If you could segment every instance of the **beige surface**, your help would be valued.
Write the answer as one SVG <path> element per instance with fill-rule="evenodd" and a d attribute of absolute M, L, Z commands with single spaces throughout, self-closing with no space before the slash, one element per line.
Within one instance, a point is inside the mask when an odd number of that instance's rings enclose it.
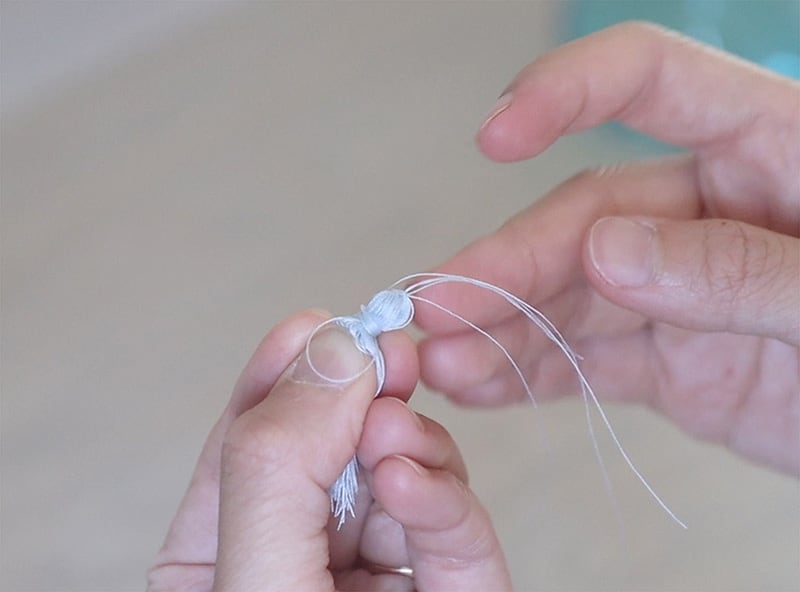
<path fill-rule="evenodd" d="M 242 364 L 261 335 L 286 314 L 311 305 L 345 313 L 401 275 L 423 269 L 494 226 L 553 184 L 584 166 L 628 157 L 633 149 L 597 134 L 568 138 L 534 162 L 504 167 L 481 160 L 471 142 L 474 126 L 517 68 L 555 42 L 555 4 L 480 5 L 263 5 L 234 6 L 207 24 L 84 81 L 26 115 L 2 123 L 2 590 L 140 590 L 146 564 L 154 555 L 189 476 L 196 455 Z M 528 406 L 491 413 L 456 409 L 434 395 L 419 393 L 416 405 L 448 426 L 463 447 L 475 487 L 495 517 L 519 590 L 787 590 L 800 588 L 797 482 L 742 463 L 721 450 L 692 442 L 644 410 L 611 408 L 612 419 L 633 457 L 691 529 L 685 533 L 668 522 L 603 442 L 627 530 L 627 544 L 619 534 L 591 453 L 581 408 L 572 400 L 548 407 L 538 423 Z M 535 426 L 544 426 L 553 452 L 545 461 Z"/>

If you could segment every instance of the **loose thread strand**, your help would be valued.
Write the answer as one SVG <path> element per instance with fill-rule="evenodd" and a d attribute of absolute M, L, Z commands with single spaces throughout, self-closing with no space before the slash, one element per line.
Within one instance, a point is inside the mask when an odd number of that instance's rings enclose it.
<path fill-rule="evenodd" d="M 629 468 L 663 510 L 681 527 L 688 528 L 657 494 L 634 464 L 623 447 L 597 397 L 579 365 L 581 358 L 570 346 L 554 324 L 540 311 L 520 298 L 493 284 L 465 276 L 436 273 L 415 273 L 400 279 L 387 289 L 378 293 L 354 316 L 337 317 L 325 322 L 312 333 L 312 337 L 325 324 L 334 323 L 346 329 L 353 337 L 359 349 L 373 358 L 378 380 L 378 394 L 382 388 L 385 375 L 384 358 L 377 341 L 378 334 L 404 328 L 412 321 L 415 312 L 413 301 L 425 303 L 449 315 L 485 337 L 500 350 L 513 369 L 535 408 L 538 404 L 521 368 L 505 346 L 486 330 L 446 307 L 420 295 L 426 289 L 446 283 L 458 283 L 476 286 L 499 296 L 520 312 L 544 334 L 546 338 L 556 345 L 566 357 L 578 377 L 590 437 L 606 489 L 610 497 L 619 521 L 621 520 L 611 481 L 601 454 L 591 412 L 593 407 L 599 415 L 615 446 Z M 348 514 L 354 516 L 355 501 L 358 490 L 358 461 L 354 456 L 342 474 L 329 490 L 332 511 L 340 529 Z M 308 343 L 305 350 L 308 356 Z"/>
<path fill-rule="evenodd" d="M 615 446 L 627 465 L 651 496 L 668 515 L 682 528 L 688 528 L 674 513 L 658 495 L 630 458 L 621 443 L 597 397 L 579 365 L 580 357 L 572 349 L 552 322 L 540 311 L 520 298 L 495 285 L 479 280 L 463 276 L 434 273 L 410 274 L 393 285 L 400 285 L 414 279 L 423 278 L 419 281 L 406 287 L 406 292 L 411 296 L 433 286 L 445 283 L 462 283 L 483 288 L 500 296 L 520 311 L 544 333 L 565 355 L 578 376 L 584 401 L 586 406 L 586 416 L 590 435 L 606 488 L 614 501 L 613 488 L 605 464 L 602 458 L 588 407 L 587 396 L 595 408 L 609 433 Z M 472 327 L 488 337 L 497 345 L 497 341 L 472 323 L 467 323 Z M 521 371 L 516 363 L 512 361 L 515 371 L 521 376 Z M 523 375 L 522 381 L 525 385 L 526 392 L 531 392 Z M 439 309 L 454 314 L 441 305 L 434 305 Z M 506 356 L 510 356 L 506 349 L 500 346 Z"/>
<path fill-rule="evenodd" d="M 503 354 L 512 367 L 519 378 L 528 397 L 535 408 L 538 409 L 538 404 L 527 382 L 521 369 L 505 347 L 492 335 L 475 324 L 445 307 L 426 298 L 414 295 L 410 295 L 411 299 L 428 304 L 455 318 L 477 332 L 485 337 L 499 349 Z"/>

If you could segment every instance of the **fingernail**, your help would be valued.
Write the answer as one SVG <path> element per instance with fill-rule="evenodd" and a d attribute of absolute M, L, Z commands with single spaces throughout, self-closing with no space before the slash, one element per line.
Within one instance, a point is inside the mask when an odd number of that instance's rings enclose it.
<path fill-rule="evenodd" d="M 333 325 L 323 329 L 313 336 L 306 349 L 299 357 L 290 375 L 291 379 L 296 382 L 324 386 L 346 386 L 362 375 L 372 362 L 371 358 L 356 347 L 352 337 L 346 330 Z"/>
<path fill-rule="evenodd" d="M 593 265 L 600 275 L 612 285 L 624 287 L 642 287 L 652 282 L 656 272 L 656 232 L 654 227 L 645 223 L 625 218 L 609 217 L 597 221 L 590 232 L 589 245 L 590 257 Z"/>
<path fill-rule="evenodd" d="M 394 455 L 390 458 L 393 458 L 402 461 L 415 471 L 419 475 L 424 476 L 428 474 L 427 468 L 426 469 L 416 462 L 405 456 L 399 455 Z"/>
<path fill-rule="evenodd" d="M 421 432 L 425 432 L 425 426 L 422 420 L 418 414 L 403 400 L 396 397 L 383 397 L 402 407 L 410 416 L 417 427 Z"/>
<path fill-rule="evenodd" d="M 508 91 L 501 95 L 484 120 L 479 130 L 483 129 L 502 113 L 508 109 L 512 100 L 512 95 L 511 91 Z"/>

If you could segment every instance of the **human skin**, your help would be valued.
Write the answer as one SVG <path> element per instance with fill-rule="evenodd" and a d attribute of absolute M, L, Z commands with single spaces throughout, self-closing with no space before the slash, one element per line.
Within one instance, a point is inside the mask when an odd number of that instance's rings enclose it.
<path fill-rule="evenodd" d="M 313 330 L 328 317 L 314 311 L 294 315 L 274 328 L 261 342 L 240 377 L 227 408 L 209 436 L 188 489 L 148 578 L 148 591 L 213 590 L 217 591 L 310 590 L 503 590 L 511 587 L 506 564 L 488 515 L 466 484 L 466 469 L 452 438 L 439 424 L 415 413 L 405 404 L 418 380 L 417 356 L 411 339 L 400 331 L 380 337 L 386 356 L 387 375 L 381 397 L 375 400 L 376 379 L 371 367 L 350 382 L 331 385 L 310 369 L 304 347 Z M 324 375 L 340 378 L 356 375 L 366 362 L 348 333 L 337 331 L 317 334 L 312 341 L 313 366 Z M 356 512 L 338 532 L 331 518 L 327 490 L 357 450 L 365 481 L 356 504 Z M 366 570 L 363 561 L 391 567 L 410 566 L 415 578 Z"/>
<path fill-rule="evenodd" d="M 477 145 L 490 160 L 509 162 L 535 157 L 563 135 L 579 132 L 613 119 L 662 140 L 689 148 L 685 155 L 596 169 L 578 174 L 486 236 L 470 245 L 433 271 L 473 276 L 501 286 L 543 310 L 582 356 L 585 373 L 601 398 L 647 404 L 665 414 L 690 434 L 725 445 L 745 457 L 797 475 L 800 468 L 800 85 L 653 25 L 627 22 L 565 45 L 532 62 L 516 76 L 477 133 Z M 490 342 L 438 311 L 420 305 L 416 320 L 431 336 L 419 347 L 423 381 L 458 402 L 471 405 L 501 405 L 524 396 L 504 356 Z M 530 378 L 535 396 L 545 399 L 576 391 L 575 375 L 568 364 L 534 327 L 489 295 L 445 285 L 429 290 L 428 297 L 477 323 L 503 342 Z"/>
<path fill-rule="evenodd" d="M 563 46 L 524 68 L 478 133 L 480 150 L 498 162 L 532 158 L 560 137 L 612 119 L 691 150 L 689 155 L 581 173 L 436 269 L 498 284 L 544 310 L 583 357 L 584 372 L 602 397 L 651 405 L 697 436 L 723 443 L 745 456 L 796 474 L 799 470 L 800 440 L 800 311 L 800 89 L 793 83 L 649 25 L 627 23 Z M 487 340 L 435 310 L 419 304 L 416 320 L 432 335 L 419 346 L 420 365 L 409 339 L 400 333 L 381 337 L 388 370 L 385 397 L 373 401 L 374 375 L 369 372 L 340 391 L 291 376 L 291 366 L 314 327 L 326 317 L 303 312 L 278 326 L 261 343 L 241 376 L 228 407 L 208 439 L 189 488 L 149 578 L 149 590 L 376 589 L 509 589 L 508 573 L 488 517 L 465 484 L 466 473 L 455 445 L 442 427 L 403 406 L 419 377 L 463 404 L 499 405 L 523 395 L 505 357 Z M 539 399 L 576 391 L 573 369 L 540 333 L 486 295 L 460 286 L 439 286 L 425 295 L 482 326 L 505 344 L 527 374 Z M 330 525 L 326 489 L 356 449 L 364 465 L 371 494 L 360 498 L 357 516 L 338 534 Z M 357 565 L 358 554 L 385 565 L 412 565 L 417 580 L 395 575 L 372 575 Z"/>

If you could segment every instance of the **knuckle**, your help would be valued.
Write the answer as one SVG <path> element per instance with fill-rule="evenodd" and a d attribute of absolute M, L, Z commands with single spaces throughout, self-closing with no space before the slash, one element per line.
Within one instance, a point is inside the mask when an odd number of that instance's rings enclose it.
<path fill-rule="evenodd" d="M 276 471 L 286 466 L 290 463 L 295 448 L 293 435 L 283 426 L 266 415 L 254 409 L 243 414 L 234 420 L 225 435 L 222 446 L 222 462 L 223 470 L 227 467 L 249 467 L 258 466 L 261 471 Z"/>
<path fill-rule="evenodd" d="M 757 299 L 773 286 L 781 271 L 783 256 L 773 246 L 766 236 L 759 233 L 750 232 L 745 224 L 736 221 L 721 220 L 710 222 L 704 226 L 703 243 L 703 258 L 699 280 L 702 284 L 703 292 L 709 293 L 717 306 L 721 306 L 731 312 L 741 307 L 741 303 Z"/>

